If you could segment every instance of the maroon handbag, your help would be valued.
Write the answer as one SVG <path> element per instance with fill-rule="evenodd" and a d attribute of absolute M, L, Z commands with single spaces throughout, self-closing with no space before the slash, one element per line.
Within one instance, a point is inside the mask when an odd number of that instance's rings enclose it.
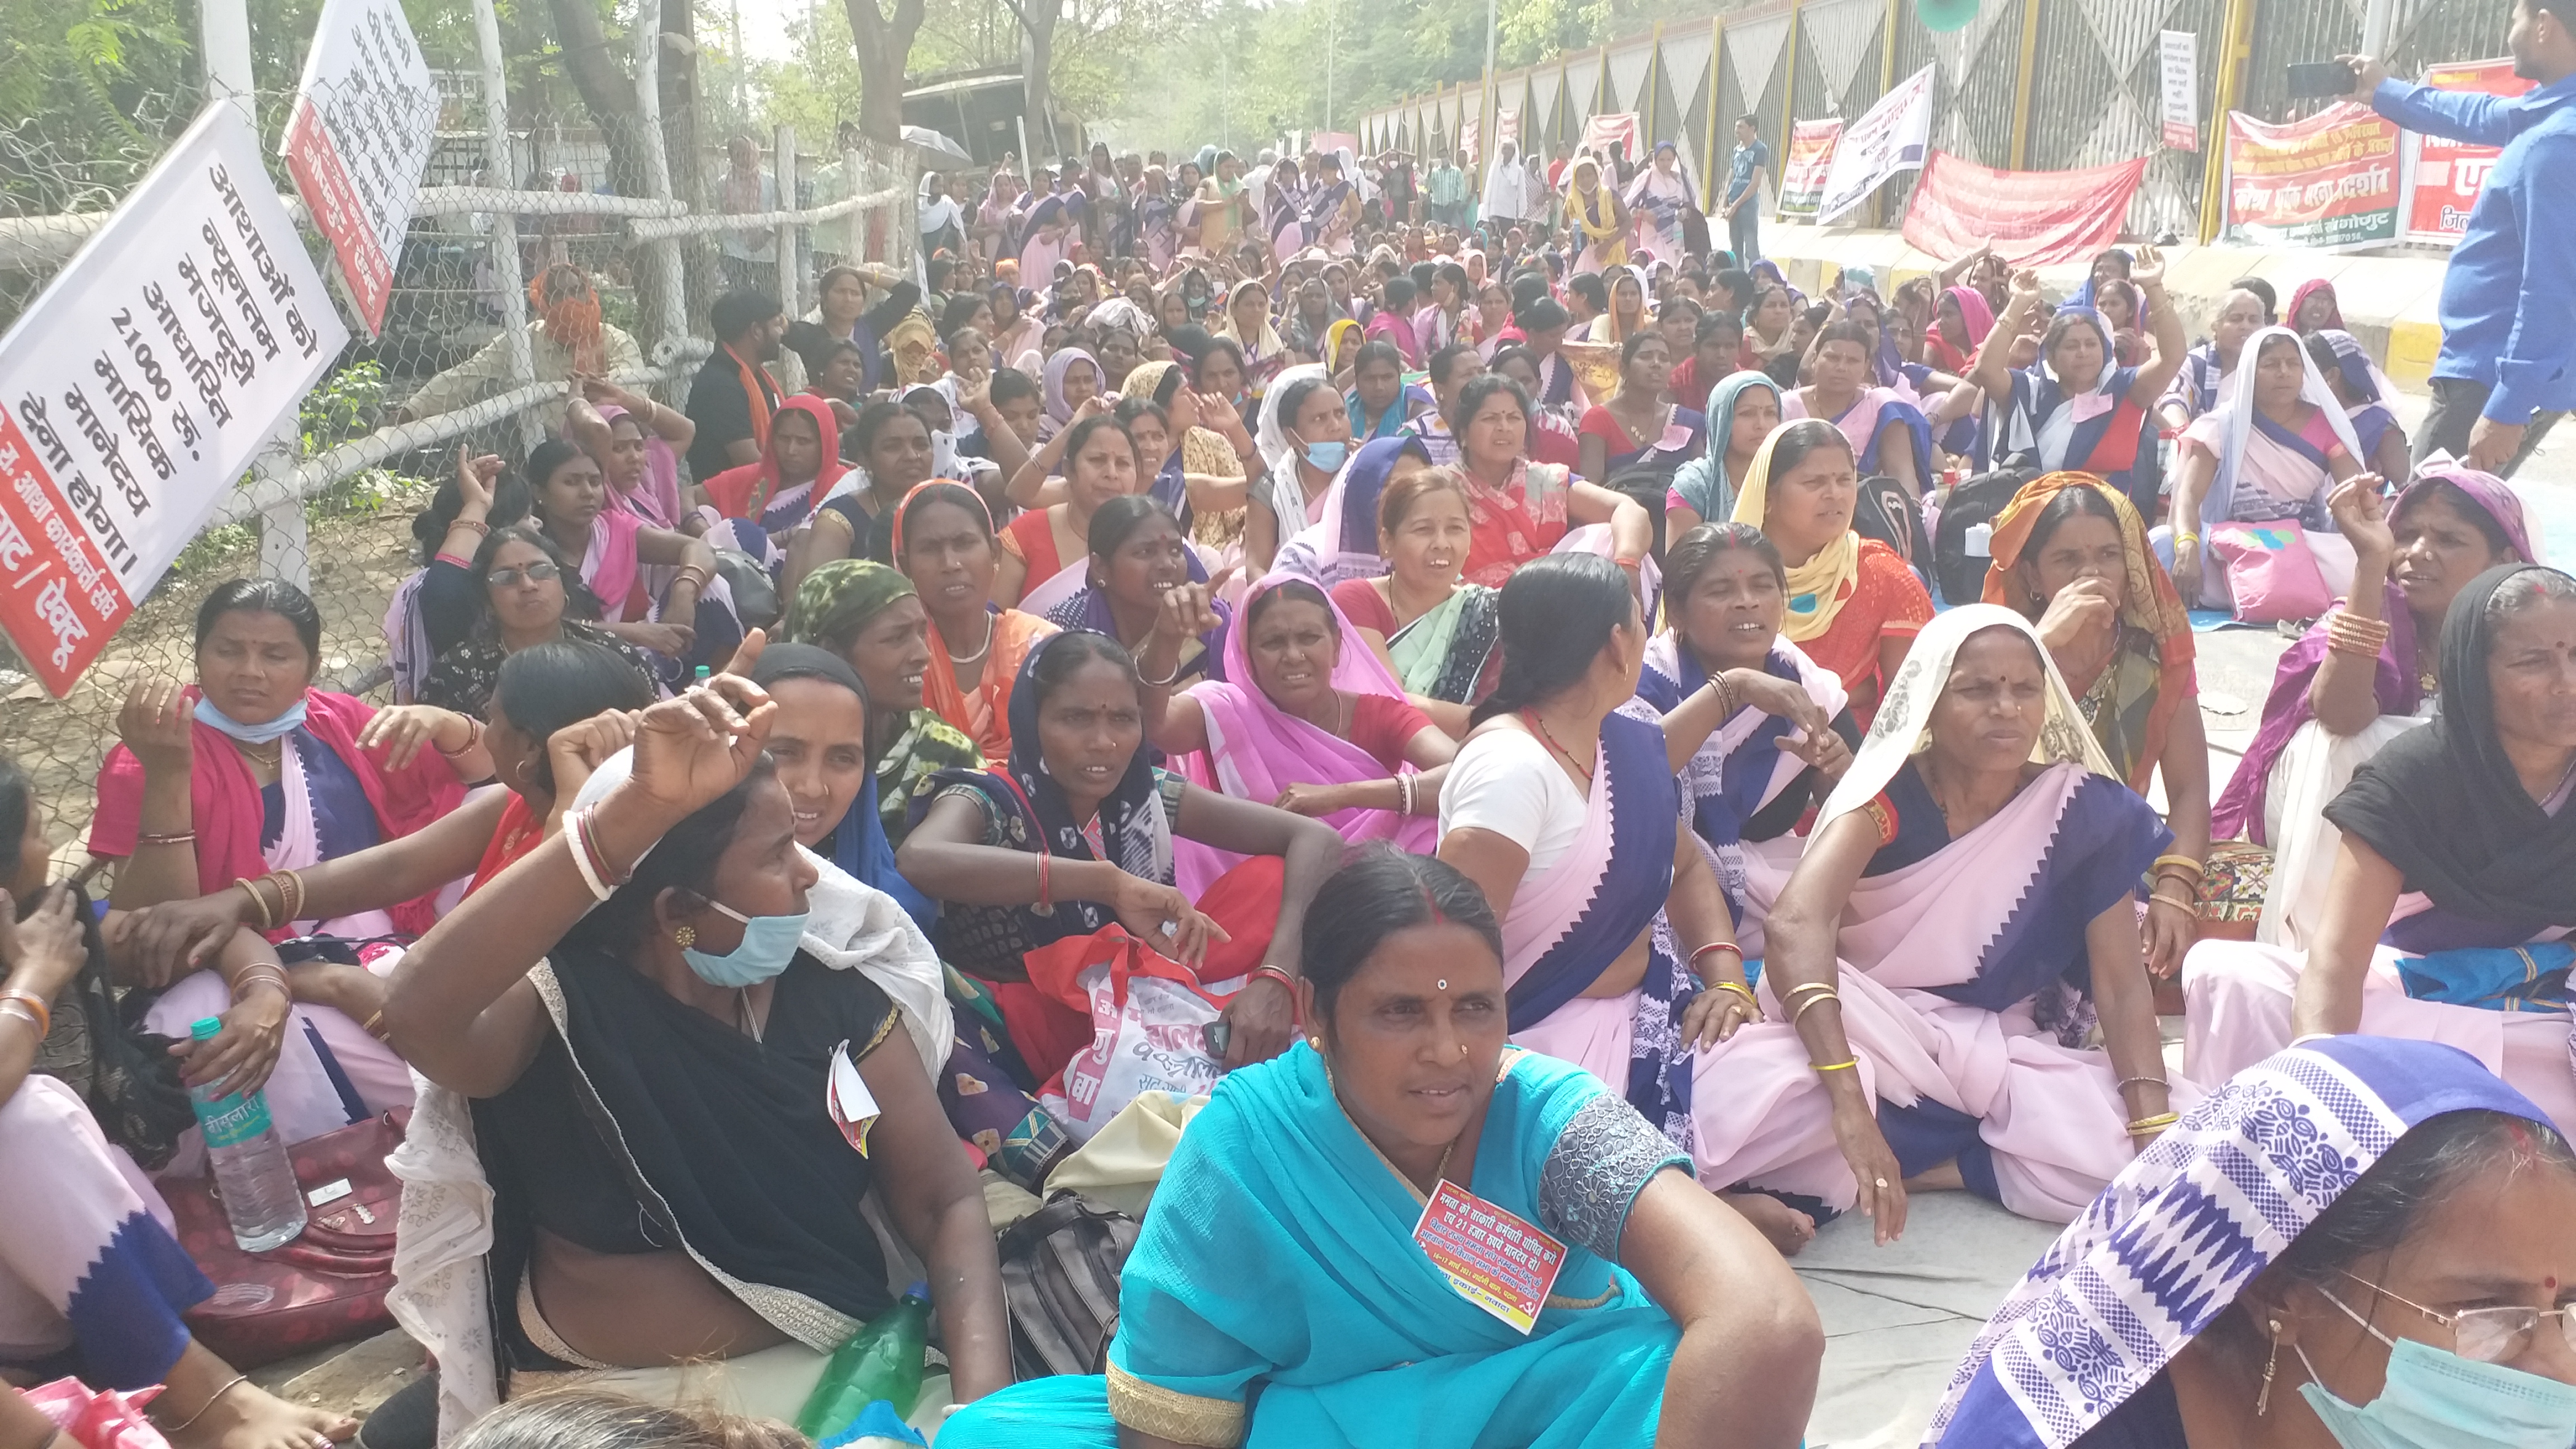
<path fill-rule="evenodd" d="M 174 1215 L 179 1241 L 217 1289 L 182 1317 L 197 1340 L 238 1370 L 251 1370 L 306 1351 L 366 1337 L 392 1325 L 384 1300 L 393 1283 L 393 1257 L 401 1186 L 384 1161 L 402 1142 L 409 1109 L 399 1109 L 296 1144 L 289 1155 L 309 1212 L 306 1230 L 290 1243 L 255 1256 L 238 1248 L 211 1177 L 165 1181 L 159 1185 Z"/>

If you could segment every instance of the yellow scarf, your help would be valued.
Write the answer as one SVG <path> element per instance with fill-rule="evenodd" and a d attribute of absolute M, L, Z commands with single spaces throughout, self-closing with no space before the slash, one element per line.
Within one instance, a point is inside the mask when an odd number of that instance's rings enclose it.
<path fill-rule="evenodd" d="M 1625 233 L 1616 223 L 1616 210 L 1605 187 L 1599 185 L 1597 167 L 1594 186 L 1587 191 L 1577 179 L 1569 183 L 1568 211 L 1575 221 L 1582 237 L 1596 248 L 1605 267 L 1624 265 L 1627 259 Z"/>
<path fill-rule="evenodd" d="M 1789 603 L 1782 631 L 1794 642 L 1803 643 L 1827 634 L 1856 583 L 1859 537 L 1849 530 L 1803 564 L 1788 568 L 1786 582 Z M 1788 424 L 1772 430 L 1751 460 L 1736 498 L 1731 521 L 1765 527 L 1768 482 L 1775 446 Z"/>

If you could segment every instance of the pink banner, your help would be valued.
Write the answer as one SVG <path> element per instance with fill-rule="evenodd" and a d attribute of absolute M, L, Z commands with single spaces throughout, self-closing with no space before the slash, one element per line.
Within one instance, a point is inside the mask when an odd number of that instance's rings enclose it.
<path fill-rule="evenodd" d="M 1935 151 L 1924 166 L 1902 229 L 1907 242 L 1920 251 L 1944 258 L 1965 256 L 1992 241 L 1997 252 L 2018 268 L 2083 260 L 2115 242 L 2146 165 L 2145 158 L 2071 171 L 2001 171 Z"/>

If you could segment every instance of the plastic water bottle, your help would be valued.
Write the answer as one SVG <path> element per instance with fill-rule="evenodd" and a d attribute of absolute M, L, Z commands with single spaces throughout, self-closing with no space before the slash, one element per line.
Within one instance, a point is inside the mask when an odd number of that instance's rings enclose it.
<path fill-rule="evenodd" d="M 796 1429 L 819 1445 L 847 1430 L 872 1401 L 886 1400 L 899 1416 L 909 1415 L 920 1393 L 930 1308 L 928 1284 L 915 1283 L 892 1310 L 856 1331 L 832 1356 L 797 1420 Z"/>
<path fill-rule="evenodd" d="M 285 1145 L 274 1127 L 262 1090 L 217 1097 L 212 1083 L 189 1089 L 189 1096 L 204 1137 L 217 1192 L 240 1249 L 251 1254 L 274 1249 L 294 1240 L 307 1225 L 307 1210 Z M 201 1043 L 219 1035 L 223 1022 L 210 1016 L 192 1023 L 191 1038 Z"/>

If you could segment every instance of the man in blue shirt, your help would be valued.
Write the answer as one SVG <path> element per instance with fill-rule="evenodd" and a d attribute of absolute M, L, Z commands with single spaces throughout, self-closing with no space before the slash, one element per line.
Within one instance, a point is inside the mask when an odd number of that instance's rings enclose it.
<path fill-rule="evenodd" d="M 1721 213 L 1729 223 L 1730 243 L 1737 269 L 1748 268 L 1760 258 L 1758 234 L 1763 189 L 1773 164 L 1770 150 L 1760 138 L 1757 118 L 1749 113 L 1740 117 L 1735 126 L 1737 142 L 1730 159 L 1730 178 Z"/>
<path fill-rule="evenodd" d="M 2516 99 L 2447 92 L 2392 80 L 2376 58 L 2344 57 L 2378 113 L 2413 131 L 2502 148 L 2449 263 L 2438 310 L 2445 337 L 2432 374 L 2433 404 L 2415 440 L 2415 461 L 2443 449 L 2479 468 L 2509 476 L 2576 400 L 2576 0 L 2515 0 L 2507 42 L 2517 75 L 2536 82 L 2535 89 Z"/>

